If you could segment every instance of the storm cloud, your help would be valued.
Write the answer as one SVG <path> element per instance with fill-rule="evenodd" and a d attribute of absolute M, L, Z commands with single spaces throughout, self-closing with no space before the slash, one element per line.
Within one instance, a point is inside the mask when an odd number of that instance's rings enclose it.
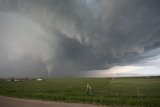
<path fill-rule="evenodd" d="M 155 66 L 160 66 L 158 62 L 160 53 L 160 0 L 133 0 L 135 1 L 127 0 L 0 0 L 0 73 L 2 77 L 16 76 L 23 77 L 42 77 L 53 76 L 57 77 L 62 76 L 80 76 L 87 75 L 85 71 L 90 71 L 90 73 L 95 70 L 102 70 L 109 69 L 115 66 L 140 65 L 148 66 L 153 62 L 157 65 Z"/>

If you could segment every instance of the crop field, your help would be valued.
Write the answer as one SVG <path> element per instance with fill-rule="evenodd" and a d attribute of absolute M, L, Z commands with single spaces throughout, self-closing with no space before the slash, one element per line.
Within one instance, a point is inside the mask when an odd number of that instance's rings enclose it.
<path fill-rule="evenodd" d="M 43 79 L 43 81 L 37 81 L 33 80 L 25 81 L 10 81 L 0 80 L 0 95 L 16 97 L 30 99 L 35 99 L 50 100 L 66 102 L 72 102 L 87 103 L 104 105 L 119 106 L 124 106 L 128 107 L 129 106 L 156 107 L 160 107 L 160 77 L 134 77 L 130 78 L 83 78 L 51 79 Z M 87 84 L 90 84 L 92 88 L 91 90 L 91 94 L 86 94 L 86 88 Z"/>

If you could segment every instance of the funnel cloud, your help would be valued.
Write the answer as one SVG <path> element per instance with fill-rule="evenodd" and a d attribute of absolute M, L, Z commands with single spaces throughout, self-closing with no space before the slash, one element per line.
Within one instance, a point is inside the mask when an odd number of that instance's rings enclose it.
<path fill-rule="evenodd" d="M 160 32 L 160 0 L 133 0 L 135 1 L 127 0 L 0 0 L 0 77 L 46 77 L 50 76 L 53 77 L 76 76 L 98 76 L 105 75 L 105 76 L 120 72 L 133 72 L 130 74 L 141 75 L 146 74 L 144 69 L 151 69 L 147 71 L 147 75 L 153 75 L 152 70 L 154 70 L 154 75 L 160 75 Z M 124 71 L 120 70 L 122 67 Z M 129 71 L 125 71 L 129 69 Z"/>

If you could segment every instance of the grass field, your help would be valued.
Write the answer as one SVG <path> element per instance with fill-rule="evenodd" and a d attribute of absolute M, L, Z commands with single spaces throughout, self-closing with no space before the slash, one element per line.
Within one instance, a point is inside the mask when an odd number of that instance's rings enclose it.
<path fill-rule="evenodd" d="M 91 103 L 104 105 L 121 106 L 134 106 L 155 107 L 160 107 L 160 77 L 147 77 L 149 78 L 141 77 L 134 77 L 132 78 L 87 78 L 55 79 L 45 79 L 42 81 L 37 81 L 15 82 L 13 81 L 9 82 L 2 80 L 0 82 L 0 95 L 17 97 L 31 99 L 53 100 L 56 101 L 70 102 Z M 91 95 L 87 95 L 86 92 L 86 84 L 90 83 L 92 87 L 92 91 Z"/>

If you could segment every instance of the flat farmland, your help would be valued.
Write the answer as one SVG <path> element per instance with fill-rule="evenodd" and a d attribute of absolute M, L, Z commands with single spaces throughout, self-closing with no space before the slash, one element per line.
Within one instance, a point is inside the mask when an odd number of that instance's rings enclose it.
<path fill-rule="evenodd" d="M 95 104 L 100 105 L 121 106 L 130 106 L 159 107 L 160 105 L 160 77 L 128 77 L 124 78 L 76 78 L 54 79 L 43 79 L 43 81 L 30 80 L 28 81 L 10 81 L 0 80 L 0 95 L 2 96 L 6 96 L 22 98 L 30 99 L 45 100 L 52 101 L 81 103 Z M 86 88 L 87 84 L 90 84 L 92 88 L 91 89 L 91 94 L 87 94 L 86 92 Z"/>

